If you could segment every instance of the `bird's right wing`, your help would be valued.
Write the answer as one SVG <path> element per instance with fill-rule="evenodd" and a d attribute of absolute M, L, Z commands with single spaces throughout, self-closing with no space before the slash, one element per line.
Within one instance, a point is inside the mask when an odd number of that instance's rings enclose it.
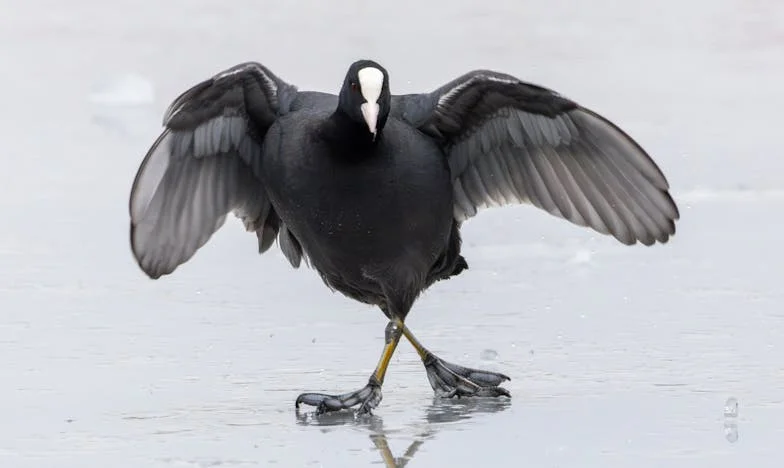
<path fill-rule="evenodd" d="M 153 279 L 170 273 L 193 256 L 223 224 L 229 211 L 242 219 L 247 229 L 257 233 L 261 253 L 270 247 L 278 232 L 280 222 L 269 201 L 259 176 L 264 135 L 277 117 L 285 112 L 296 91 L 295 87 L 286 83 L 258 63 L 247 62 L 228 69 L 194 86 L 176 98 L 166 112 L 163 121 L 165 129 L 149 150 L 136 175 L 130 195 L 130 236 L 132 251 L 141 269 Z"/>

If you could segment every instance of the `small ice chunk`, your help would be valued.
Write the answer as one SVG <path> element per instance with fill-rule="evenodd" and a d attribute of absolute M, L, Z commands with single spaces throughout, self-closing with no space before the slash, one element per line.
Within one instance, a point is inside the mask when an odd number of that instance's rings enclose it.
<path fill-rule="evenodd" d="M 142 136 L 146 138 L 158 128 L 160 120 L 159 110 L 154 110 L 155 95 L 153 83 L 145 77 L 131 73 L 126 73 L 109 77 L 94 84 L 87 98 L 91 105 L 91 121 L 114 135 L 118 135 L 126 139 L 135 141 Z"/>
<path fill-rule="evenodd" d="M 132 106 L 147 105 L 154 102 L 154 87 L 150 80 L 139 75 L 129 73 L 122 75 L 112 77 L 95 84 L 89 98 L 91 102 L 95 104 L 115 106 Z"/>
<path fill-rule="evenodd" d="M 571 259 L 571 263 L 576 264 L 586 264 L 590 263 L 594 254 L 591 250 L 585 249 L 578 249 L 574 254 Z"/>
<path fill-rule="evenodd" d="M 738 401 L 735 397 L 731 397 L 726 400 L 724 407 L 724 417 L 734 418 L 738 416 Z"/>
<path fill-rule="evenodd" d="M 492 349 L 484 349 L 480 354 L 480 359 L 487 361 L 492 361 L 498 358 L 498 352 Z"/>

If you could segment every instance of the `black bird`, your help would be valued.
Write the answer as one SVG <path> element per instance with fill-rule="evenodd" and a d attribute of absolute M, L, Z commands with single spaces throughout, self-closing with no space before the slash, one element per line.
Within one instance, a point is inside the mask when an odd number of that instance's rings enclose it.
<path fill-rule="evenodd" d="M 316 406 L 319 413 L 358 406 L 361 414 L 378 406 L 386 370 L 401 336 L 405 336 L 419 353 L 434 391 L 441 396 L 510 396 L 500 384 L 509 378 L 503 374 L 467 368 L 441 360 L 419 342 L 403 322 L 419 294 L 435 282 L 458 274 L 469 266 L 461 254 L 460 225 L 484 207 L 526 202 L 571 222 L 613 236 L 625 245 L 664 243 L 674 234 L 679 211 L 669 192 L 668 182 L 656 164 L 632 138 L 602 116 L 553 91 L 498 72 L 476 69 L 427 94 L 391 95 L 388 71 L 373 60 L 360 60 L 350 65 L 338 95 L 299 90 L 256 62 L 236 65 L 190 88 L 174 100 L 163 118 L 164 130 L 143 159 L 130 194 L 130 236 L 133 254 L 142 270 L 153 279 L 170 273 L 192 257 L 233 211 L 257 237 L 261 254 L 276 240 L 292 267 L 299 267 L 303 258 L 319 273 L 328 287 L 356 300 L 378 306 L 388 319 L 384 351 L 365 388 L 340 395 L 304 393 L 295 402 Z"/>

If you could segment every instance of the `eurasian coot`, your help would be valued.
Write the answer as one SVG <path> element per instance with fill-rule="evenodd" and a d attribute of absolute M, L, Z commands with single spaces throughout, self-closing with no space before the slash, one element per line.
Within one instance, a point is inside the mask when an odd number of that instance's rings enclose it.
<path fill-rule="evenodd" d="M 295 402 L 317 406 L 318 413 L 359 406 L 358 412 L 368 412 L 379 404 L 385 372 L 401 335 L 416 347 L 435 393 L 442 396 L 509 396 L 500 384 L 509 378 L 503 374 L 461 367 L 438 358 L 419 343 L 403 322 L 419 294 L 433 283 L 458 274 L 469 266 L 460 253 L 460 225 L 483 207 L 526 202 L 571 222 L 613 236 L 624 244 L 666 242 L 674 232 L 679 213 L 664 175 L 641 147 L 613 123 L 556 92 L 498 72 L 474 70 L 427 94 L 391 95 L 388 71 L 372 60 L 359 60 L 350 66 L 338 95 L 298 90 L 258 63 L 242 63 L 192 87 L 174 100 L 164 117 L 164 130 L 147 154 L 134 181 L 130 201 L 132 251 L 141 269 L 153 279 L 172 272 L 198 250 L 233 211 L 258 238 L 260 252 L 265 252 L 276 239 L 291 266 L 298 267 L 304 257 L 329 287 L 353 299 L 378 306 L 389 320 L 384 349 L 377 367 L 364 389 L 340 395 L 302 393 Z"/>

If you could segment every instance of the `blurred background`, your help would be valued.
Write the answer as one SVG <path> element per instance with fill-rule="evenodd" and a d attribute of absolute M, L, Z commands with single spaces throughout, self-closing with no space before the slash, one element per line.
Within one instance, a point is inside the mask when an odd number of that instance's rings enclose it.
<path fill-rule="evenodd" d="M 671 466 L 778 466 L 784 429 L 784 311 L 781 285 L 784 192 L 780 110 L 784 104 L 784 3 L 774 0 L 552 1 L 207 1 L 0 0 L 0 287 L 0 465 L 10 467 L 404 466 Z M 311 269 L 292 270 L 277 248 L 256 256 L 256 240 L 232 218 L 194 258 L 171 275 L 152 282 L 137 268 L 129 249 L 127 199 L 136 169 L 159 132 L 163 110 L 184 89 L 236 63 L 255 59 L 300 88 L 337 92 L 348 64 L 361 57 L 376 59 L 389 70 L 393 93 L 427 92 L 471 69 L 489 67 L 553 89 L 615 121 L 649 151 L 667 175 L 682 216 L 672 242 L 651 248 L 627 247 L 527 206 L 487 210 L 464 225 L 464 253 L 471 267 L 468 273 L 432 287 L 419 301 L 407 322 L 424 343 L 447 360 L 510 374 L 512 401 L 436 401 L 411 346 L 401 345 L 389 371 L 382 403 L 370 421 L 295 415 L 293 402 L 300 391 L 346 391 L 362 385 L 377 361 L 385 322 L 380 312 L 331 293 Z"/>

